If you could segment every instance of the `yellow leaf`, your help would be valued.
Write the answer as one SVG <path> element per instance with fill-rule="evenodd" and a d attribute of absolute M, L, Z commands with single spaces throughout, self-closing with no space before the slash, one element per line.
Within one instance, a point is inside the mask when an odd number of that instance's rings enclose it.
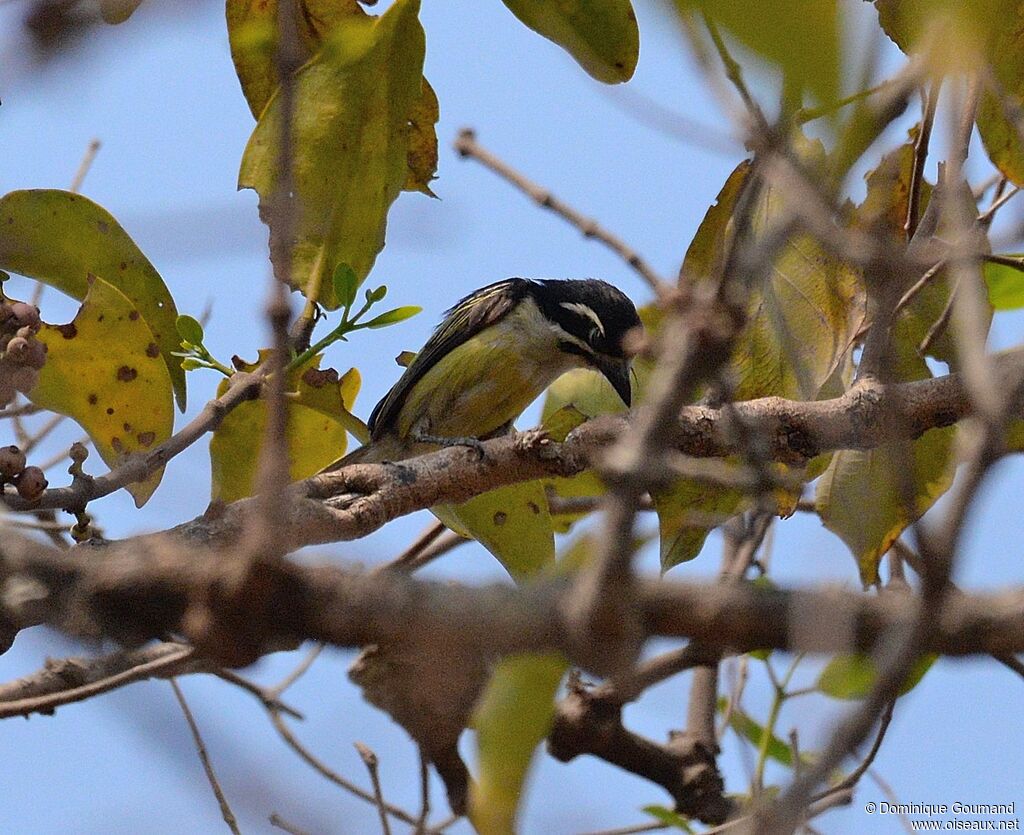
<path fill-rule="evenodd" d="M 168 370 L 145 318 L 125 294 L 99 277 L 90 277 L 84 300 L 73 322 L 62 326 L 44 325 L 36 337 L 48 347 L 47 360 L 29 397 L 36 405 L 72 417 L 87 431 L 103 461 L 113 468 L 132 453 L 149 451 L 170 437 L 174 423 L 171 383 Z M 126 486 L 138 507 L 144 505 L 163 477 L 161 468 L 145 481 Z"/>
<path fill-rule="evenodd" d="M 115 219 L 104 209 L 81 195 L 59 190 L 27 190 L 7 193 L 0 201 L 0 268 L 40 280 L 78 300 L 84 300 L 90 288 L 88 276 L 99 276 L 126 296 L 145 320 L 166 366 L 180 408 L 184 409 L 186 400 L 185 376 L 178 359 L 170 353 L 179 350 L 180 342 L 175 325 L 178 314 L 173 299 L 159 274 Z"/>
<path fill-rule="evenodd" d="M 459 505 L 442 505 L 431 509 L 447 525 L 457 532 L 472 537 L 490 551 L 517 581 L 533 576 L 544 567 L 554 563 L 554 542 L 552 522 L 542 481 L 531 481 L 492 490 Z"/>
<path fill-rule="evenodd" d="M 508 8 L 527 26 L 566 50 L 588 74 L 600 81 L 611 84 L 628 81 L 634 73 L 639 55 L 639 33 L 634 12 L 630 0 L 574 0 L 554 2 L 550 0 L 503 0 Z"/>
<path fill-rule="evenodd" d="M 254 117 L 258 119 L 278 85 L 275 55 L 279 0 L 227 0 L 226 7 L 227 26 L 232 57 L 242 89 Z M 324 40 L 338 23 L 355 16 L 366 17 L 366 13 L 356 0 L 292 0 L 296 6 L 295 14 L 302 60 L 306 61 L 320 49 Z"/>
<path fill-rule="evenodd" d="M 476 831 L 482 835 L 505 835 L 515 831 L 515 819 L 524 782 L 535 750 L 550 730 L 554 715 L 554 697 L 568 665 L 561 653 L 511 655 L 498 664 L 476 709 L 473 724 L 476 730 L 479 771 L 478 779 L 471 787 L 469 817 Z"/>
<path fill-rule="evenodd" d="M 320 370 L 318 355 L 304 367 L 291 373 L 288 380 L 288 421 L 287 436 L 290 453 L 290 479 L 297 480 L 312 475 L 344 454 L 347 444 L 347 433 L 363 440 L 366 436 L 365 426 L 350 413 L 360 385 L 359 372 L 353 368 L 340 378 L 332 369 Z M 229 502 L 252 494 L 266 422 L 266 402 L 261 399 L 241 404 L 228 414 L 215 432 L 210 444 L 212 484 L 212 498 Z M 218 394 L 222 394 L 228 384 L 227 379 L 221 383 Z M 260 363 L 265 359 L 267 353 L 261 352 Z M 242 369 L 249 370 L 256 367 L 258 363 Z"/>
<path fill-rule="evenodd" d="M 269 100 L 250 139 L 241 164 L 239 187 L 255 189 L 260 194 L 261 215 L 271 229 L 271 257 L 279 272 L 283 260 L 290 262 L 291 274 L 279 277 L 332 310 L 338 307 L 331 276 L 338 263 L 349 264 L 360 281 L 366 277 L 383 245 L 388 209 L 406 184 L 410 135 L 409 117 L 422 94 L 424 35 L 418 19 L 419 0 L 397 0 L 381 17 L 348 18 L 335 27 L 321 51 L 296 75 L 293 139 L 295 189 L 293 244 L 290 259 L 283 259 L 283 247 L 293 242 L 280 240 L 279 227 L 271 208 L 277 182 L 282 112 L 280 97 L 276 94 Z"/>

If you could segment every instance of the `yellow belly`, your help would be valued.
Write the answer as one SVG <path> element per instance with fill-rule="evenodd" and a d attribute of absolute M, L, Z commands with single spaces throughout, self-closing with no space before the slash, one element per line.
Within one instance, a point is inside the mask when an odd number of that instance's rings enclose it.
<path fill-rule="evenodd" d="M 450 437 L 461 436 L 480 437 L 488 435 L 518 417 L 525 409 L 568 365 L 561 362 L 553 345 L 554 352 L 525 352 L 511 334 L 494 334 L 491 328 L 455 349 L 428 372 L 409 393 L 400 412 L 397 429 L 400 438 L 406 439 L 414 428 L 431 435 Z"/>

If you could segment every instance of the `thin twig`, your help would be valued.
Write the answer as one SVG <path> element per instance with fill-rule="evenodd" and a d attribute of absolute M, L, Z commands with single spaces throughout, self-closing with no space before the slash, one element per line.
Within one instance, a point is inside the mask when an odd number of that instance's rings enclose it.
<path fill-rule="evenodd" d="M 0 703 L 0 718 L 27 715 L 31 713 L 50 712 L 60 706 L 81 701 L 119 688 L 129 683 L 145 680 L 184 664 L 191 658 L 195 651 L 191 646 L 180 646 L 146 663 L 134 666 L 103 679 L 72 688 Z"/>
<path fill-rule="evenodd" d="M 991 222 L 997 212 L 1011 199 L 1021 191 L 1021 186 L 1015 186 L 997 198 L 988 209 L 978 215 L 977 221 L 982 225 L 986 225 Z"/>
<path fill-rule="evenodd" d="M 419 759 L 421 805 L 420 812 L 415 831 L 415 835 L 424 835 L 430 815 L 430 781 L 429 760 L 422 748 L 417 745 Z"/>
<path fill-rule="evenodd" d="M 324 649 L 324 644 L 317 644 L 307 653 L 303 659 L 292 672 L 287 675 L 282 681 L 268 691 L 274 698 L 278 697 L 291 687 L 308 671 Z"/>
<path fill-rule="evenodd" d="M 330 768 L 307 749 L 295 736 L 277 711 L 269 711 L 269 716 L 274 727 L 285 742 L 294 751 L 311 767 L 319 773 L 326 779 L 357 797 L 369 803 L 377 805 L 377 801 L 374 795 L 362 789 Z M 417 825 L 417 818 L 398 807 L 385 803 L 384 807 L 389 815 L 412 826 Z"/>
<path fill-rule="evenodd" d="M 78 193 L 90 169 L 101 146 L 100 139 L 93 138 L 88 144 L 77 169 L 72 179 L 69 189 L 72 193 Z M 31 299 L 32 304 L 38 307 L 46 286 L 43 282 L 37 281 L 35 285 Z"/>
<path fill-rule="evenodd" d="M 668 295 L 669 286 L 647 263 L 639 254 L 622 240 L 599 225 L 595 220 L 586 217 L 555 196 L 548 190 L 531 181 L 486 149 L 477 141 L 475 131 L 465 128 L 459 131 L 454 147 L 461 157 L 474 159 L 524 193 L 538 205 L 552 211 L 577 228 L 586 237 L 598 240 L 622 258 L 633 270 L 639 274 L 660 297 Z"/>
<path fill-rule="evenodd" d="M 196 721 L 189 707 L 182 691 L 175 678 L 171 677 L 169 683 L 180 706 L 188 725 L 201 762 L 208 781 L 218 802 L 223 819 L 231 832 L 240 835 L 240 829 L 216 775 Z"/>
<path fill-rule="evenodd" d="M 354 745 L 369 773 L 374 793 L 374 797 L 378 810 L 381 823 L 382 835 L 391 835 L 390 827 L 386 805 L 384 800 L 379 776 L 378 759 L 375 753 L 361 742 L 355 741 Z"/>
<path fill-rule="evenodd" d="M 913 166 L 910 179 L 907 213 L 904 225 L 908 240 L 912 239 L 917 229 L 920 213 L 920 208 L 924 179 L 924 170 L 927 159 L 930 140 L 941 89 L 941 78 L 934 78 L 931 83 L 926 97 L 921 125 L 914 146 Z"/>
<path fill-rule="evenodd" d="M 391 561 L 379 567 L 377 571 L 398 570 L 408 570 L 410 563 L 414 562 L 446 529 L 444 523 L 435 521 L 401 554 Z"/>
<path fill-rule="evenodd" d="M 311 835 L 306 831 L 287 821 L 275 812 L 270 815 L 268 820 L 271 825 L 291 835 Z"/>

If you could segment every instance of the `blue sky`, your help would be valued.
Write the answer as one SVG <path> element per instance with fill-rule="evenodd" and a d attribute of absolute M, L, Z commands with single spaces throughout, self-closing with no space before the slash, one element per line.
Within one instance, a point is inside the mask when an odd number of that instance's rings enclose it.
<path fill-rule="evenodd" d="M 426 72 L 441 101 L 438 200 L 403 194 L 391 213 L 387 243 L 370 281 L 388 283 L 394 304 L 421 304 L 426 312 L 399 327 L 362 333 L 327 358 L 340 369 L 358 365 L 365 381 L 356 410 L 364 416 L 399 374 L 392 357 L 422 344 L 445 307 L 473 288 L 505 276 L 601 276 L 619 285 L 639 303 L 649 300 L 647 288 L 620 260 L 449 148 L 458 128 L 473 126 L 484 145 L 631 243 L 664 275 L 673 276 L 697 225 L 731 169 L 743 157 L 669 21 L 654 2 L 636 2 L 643 46 L 636 78 L 625 88 L 607 88 L 591 80 L 561 51 L 518 24 L 498 0 L 426 1 L 421 15 L 427 34 Z M 234 189 L 239 159 L 253 124 L 232 69 L 220 3 L 147 1 L 127 25 L 91 30 L 71 54 L 36 64 L 19 32 L 26 0 L 0 0 L 0 193 L 26 187 L 67 187 L 90 138 L 104 142 L 83 191 L 114 214 L 160 270 L 181 311 L 197 315 L 212 306 L 206 341 L 218 357 L 253 356 L 266 339 L 261 310 L 267 287 L 266 231 L 257 219 L 255 194 Z M 21 833 L 218 832 L 224 828 L 168 684 L 141 684 L 44 717 L 0 722 L 0 747 L 5 753 L 0 831 Z M 904 802 L 1016 802 L 1024 808 L 1024 732 L 1019 679 L 990 660 L 940 661 L 917 690 L 901 701 L 876 767 Z M 272 811 L 314 833 L 376 831 L 376 811 L 324 782 L 285 749 L 254 699 L 216 680 L 194 677 L 182 681 L 222 781 L 245 832 L 268 831 Z M 293 690 L 289 700 L 308 714 L 296 732 L 338 771 L 365 785 L 364 770 L 351 742 L 363 741 L 378 753 L 387 799 L 413 808 L 419 803 L 414 749 L 404 732 L 363 701 L 344 676 L 353 654 L 331 650 Z M 643 805 L 668 802 L 660 790 L 593 760 L 564 765 L 542 758 L 524 818 L 523 832 L 572 832 L 641 822 Z M 969 530 L 957 582 L 974 589 L 1021 581 L 1020 461 L 1003 462 L 980 499 L 984 509 Z M 109 537 L 163 528 L 201 513 L 209 497 L 209 465 L 204 443 L 174 461 L 153 500 L 140 514 L 123 495 L 108 497 L 94 508 Z M 795 518 L 777 526 L 772 573 L 782 584 L 857 583 L 846 547 L 811 518 Z M 684 722 L 686 678 L 657 686 L 626 713 L 629 726 L 658 740 Z M 367 540 L 320 549 L 315 556 L 373 564 L 394 555 L 430 521 L 421 514 L 395 522 Z M 42 629 L 26 631 L 0 660 L 0 679 L 9 680 L 39 668 L 44 657 L 94 651 Z M 800 727 L 802 749 L 814 749 L 843 705 L 809 696 L 788 704 L 780 728 Z M 896 832 L 898 822 L 864 816 L 863 802 L 884 799 L 877 787 L 865 782 L 853 806 L 821 820 L 823 832 Z M 468 545 L 426 572 L 428 576 L 497 581 L 504 574 L 482 550 Z M 637 93 L 708 129 L 709 142 L 693 143 L 651 124 L 652 114 Z M 722 760 L 731 790 L 744 790 L 746 768 L 738 747 L 728 738 Z M 717 537 L 699 559 L 673 571 L 679 578 L 712 576 L 717 568 Z M 210 397 L 218 378 L 212 373 L 189 374 L 190 415 Z M 273 682 L 298 662 L 294 653 L 264 659 L 249 674 Z M 47 290 L 42 313 L 49 322 L 69 320 L 75 305 Z M 762 716 L 768 691 L 756 666 L 744 706 Z M 997 325 L 996 344 L 1013 344 L 1022 330 L 1019 317 Z M 850 3 L 858 22 L 871 23 L 870 6 Z M 68 427 L 43 456 L 78 435 Z M 657 555 L 646 553 L 641 564 L 653 573 Z M 810 680 L 820 663 L 809 661 L 804 676 Z M 434 806 L 444 805 L 435 782 Z"/>

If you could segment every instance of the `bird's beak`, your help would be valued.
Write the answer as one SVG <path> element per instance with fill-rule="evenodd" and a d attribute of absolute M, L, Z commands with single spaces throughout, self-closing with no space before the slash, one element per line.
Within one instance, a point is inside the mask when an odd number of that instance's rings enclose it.
<path fill-rule="evenodd" d="M 596 367 L 608 381 L 627 407 L 631 406 L 630 360 L 598 356 L 593 360 Z"/>

